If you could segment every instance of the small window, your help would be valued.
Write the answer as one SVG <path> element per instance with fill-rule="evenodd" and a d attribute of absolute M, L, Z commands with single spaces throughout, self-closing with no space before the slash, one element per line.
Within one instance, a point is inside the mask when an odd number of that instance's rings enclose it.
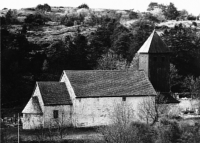
<path fill-rule="evenodd" d="M 122 97 L 122 101 L 126 101 L 126 97 Z"/>
<path fill-rule="evenodd" d="M 58 110 L 54 110 L 53 112 L 53 116 L 54 118 L 58 118 Z"/>
<path fill-rule="evenodd" d="M 157 57 L 152 58 L 155 60 L 153 61 L 157 61 Z"/>
<path fill-rule="evenodd" d="M 166 61 L 165 60 L 165 57 L 162 57 L 162 62 Z"/>

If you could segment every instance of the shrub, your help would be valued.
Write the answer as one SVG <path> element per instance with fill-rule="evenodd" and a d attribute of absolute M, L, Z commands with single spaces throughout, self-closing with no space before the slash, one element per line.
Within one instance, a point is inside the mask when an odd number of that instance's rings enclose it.
<path fill-rule="evenodd" d="M 84 21 L 84 17 L 82 15 L 74 14 L 68 14 L 70 15 L 65 15 L 65 16 L 61 18 L 61 24 L 65 25 L 66 26 L 73 26 L 75 22 L 76 23 L 79 25 L 82 24 L 80 23 Z"/>
<path fill-rule="evenodd" d="M 175 143 L 179 141 L 181 137 L 181 128 L 180 128 L 178 123 L 176 121 L 172 120 L 169 120 L 164 118 L 162 119 L 161 119 L 160 123 L 157 127 L 157 142 L 160 143 Z"/>
<path fill-rule="evenodd" d="M 89 6 L 86 4 L 85 3 L 81 4 L 79 7 L 78 5 L 78 9 L 84 8 L 89 9 Z"/>
<path fill-rule="evenodd" d="M 196 123 L 195 126 L 183 125 L 181 129 L 182 129 L 182 133 L 180 141 L 182 143 L 198 143 L 200 140 L 200 123 Z"/>
<path fill-rule="evenodd" d="M 41 5 L 40 3 L 38 6 L 37 4 L 36 10 L 47 11 L 51 11 L 51 7 L 47 4 Z"/>
<path fill-rule="evenodd" d="M 46 17 L 46 16 L 39 13 L 37 13 L 33 15 L 33 14 L 28 15 L 25 20 L 25 23 L 33 25 L 41 25 L 46 24 L 44 23 L 50 20 L 50 19 Z"/>

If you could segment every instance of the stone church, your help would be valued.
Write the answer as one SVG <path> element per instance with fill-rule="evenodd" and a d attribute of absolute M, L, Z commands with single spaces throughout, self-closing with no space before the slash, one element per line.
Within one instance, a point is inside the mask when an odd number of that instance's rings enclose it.
<path fill-rule="evenodd" d="M 158 95 L 156 91 L 163 93 L 169 93 L 169 49 L 154 30 L 138 52 L 139 56 L 139 70 L 126 70 L 122 71 L 116 70 L 88 70 L 82 71 L 64 70 L 61 76 L 60 81 L 56 82 L 37 82 L 32 96 L 25 107 L 22 112 L 23 114 L 23 129 L 33 129 L 41 127 L 47 128 L 56 125 L 59 121 L 63 126 L 86 127 L 108 125 L 112 123 L 110 116 L 110 113 L 114 112 L 114 108 L 117 104 L 121 104 L 125 103 L 130 105 L 134 112 L 134 119 L 139 120 L 138 113 L 138 104 L 145 99 L 154 98 Z"/>

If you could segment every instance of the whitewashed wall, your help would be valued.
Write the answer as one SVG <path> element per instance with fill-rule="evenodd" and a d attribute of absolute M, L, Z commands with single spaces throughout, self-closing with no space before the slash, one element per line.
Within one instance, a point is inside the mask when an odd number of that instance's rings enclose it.
<path fill-rule="evenodd" d="M 151 98 L 149 97 L 126 97 L 126 101 L 122 101 L 122 97 L 107 97 L 103 98 L 77 98 L 77 99 L 74 105 L 75 106 L 74 108 L 75 110 L 73 114 L 74 118 L 74 125 L 78 127 L 85 127 L 94 126 L 107 125 L 112 123 L 112 119 L 113 111 L 115 111 L 115 107 L 119 104 L 124 103 L 128 105 L 134 112 L 133 121 L 135 121 L 139 120 L 138 113 L 138 103 L 140 103 L 146 98 Z"/>
<path fill-rule="evenodd" d="M 48 128 L 49 126 L 58 127 L 59 125 L 66 126 L 71 126 L 72 124 L 72 119 L 71 121 L 72 115 L 72 105 L 59 105 L 55 106 L 44 106 L 44 110 L 45 110 L 43 115 L 44 119 L 44 128 Z M 58 110 L 58 118 L 56 119 L 54 119 L 53 112 L 54 110 Z"/>
<path fill-rule="evenodd" d="M 22 128 L 25 129 L 34 129 L 38 128 L 42 126 L 43 118 L 41 115 L 33 114 L 23 114 L 23 118 L 22 121 L 23 125 Z"/>

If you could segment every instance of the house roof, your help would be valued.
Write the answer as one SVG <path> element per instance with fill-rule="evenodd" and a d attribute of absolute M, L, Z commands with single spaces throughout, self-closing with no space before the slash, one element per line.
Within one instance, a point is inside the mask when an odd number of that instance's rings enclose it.
<path fill-rule="evenodd" d="M 23 109 L 22 113 L 28 113 L 41 114 L 42 112 L 39 102 L 38 97 L 36 96 L 35 96 L 31 97 L 31 98 L 24 109 Z"/>
<path fill-rule="evenodd" d="M 108 70 L 110 71 L 103 70 L 99 70 L 77 71 L 73 71 L 67 70 L 63 72 L 65 72 L 74 90 L 76 97 L 105 97 L 126 96 L 139 96 L 156 95 L 156 93 L 153 87 L 148 78 L 145 74 L 144 71 L 126 71 Z"/>
<path fill-rule="evenodd" d="M 155 30 L 154 30 L 142 46 L 138 51 L 138 53 L 169 53 L 170 51 L 168 47 L 166 45 L 162 40 Z"/>
<path fill-rule="evenodd" d="M 37 82 L 38 86 L 40 90 L 41 95 L 44 103 L 44 105 L 71 105 L 72 103 L 72 102 L 69 95 L 67 88 L 64 82 Z"/>

